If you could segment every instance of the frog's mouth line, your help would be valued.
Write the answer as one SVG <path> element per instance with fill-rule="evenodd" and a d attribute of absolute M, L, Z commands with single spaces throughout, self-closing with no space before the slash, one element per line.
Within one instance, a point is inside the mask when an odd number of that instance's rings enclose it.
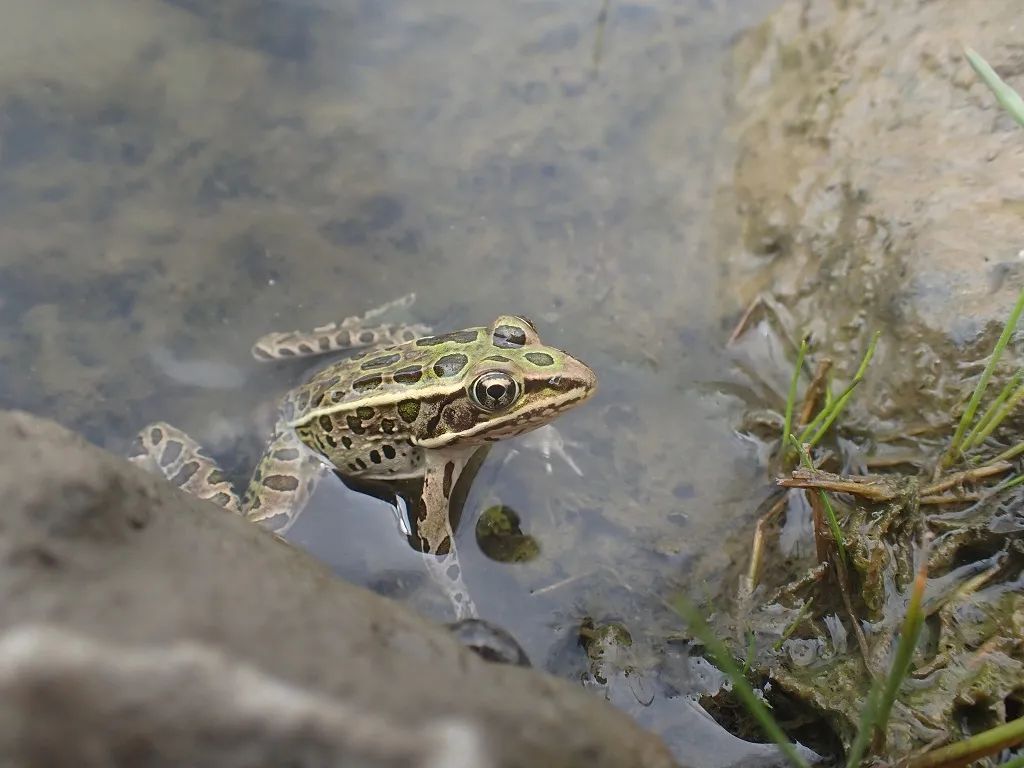
<path fill-rule="evenodd" d="M 414 445 L 428 449 L 441 448 L 455 442 L 463 442 L 482 433 L 501 433 L 503 427 L 513 426 L 517 424 L 527 424 L 537 421 L 545 421 L 570 406 L 586 399 L 592 394 L 593 390 L 576 389 L 556 399 L 548 399 L 543 407 L 526 413 L 510 413 L 504 416 L 497 416 L 465 430 L 453 433 L 447 433 L 436 437 L 409 441 Z"/>

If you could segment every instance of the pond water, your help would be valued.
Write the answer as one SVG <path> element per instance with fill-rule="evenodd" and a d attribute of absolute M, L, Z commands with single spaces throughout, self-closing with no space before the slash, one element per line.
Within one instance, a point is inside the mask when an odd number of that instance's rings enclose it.
<path fill-rule="evenodd" d="M 313 328 L 415 291 L 408 318 L 444 330 L 484 324 L 503 311 L 531 316 L 547 343 L 569 350 L 598 371 L 598 396 L 555 423 L 582 475 L 556 456 L 550 469 L 529 441 L 498 444 L 472 488 L 458 537 L 466 577 L 483 615 L 514 632 L 537 667 L 593 683 L 577 634 L 583 619 L 619 622 L 630 630 L 633 674 L 608 683 L 606 695 L 664 736 L 684 761 L 725 763 L 725 742 L 706 742 L 709 725 L 682 697 L 693 683 L 668 639 L 680 624 L 663 602 L 682 587 L 696 597 L 715 591 L 732 558 L 723 541 L 746 537 L 765 478 L 752 447 L 735 436 L 738 403 L 713 383 L 730 375 L 722 350 L 735 314 L 720 306 L 710 221 L 717 181 L 732 166 L 725 130 L 730 41 L 771 10 L 760 0 L 677 1 L 283 0 L 83 0 L 4 0 L 0 42 L 0 404 L 56 419 L 119 454 L 148 421 L 162 418 L 192 433 L 241 483 L 261 450 L 275 401 L 306 369 L 251 360 L 250 343 L 268 331 Z M 332 481 L 324 483 L 290 536 L 347 578 L 408 599 L 421 611 L 434 611 L 418 562 L 386 506 Z M 512 508 L 541 549 L 538 558 L 519 564 L 495 563 L 475 545 L 473 521 L 496 502 Z"/>

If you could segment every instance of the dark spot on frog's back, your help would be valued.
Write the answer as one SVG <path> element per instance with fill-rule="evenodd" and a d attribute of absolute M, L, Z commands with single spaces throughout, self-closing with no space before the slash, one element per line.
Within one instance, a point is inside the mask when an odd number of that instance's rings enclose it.
<path fill-rule="evenodd" d="M 397 362 L 400 358 L 398 352 L 373 358 L 364 362 L 360 365 L 361 370 L 369 370 L 387 367 Z"/>
<path fill-rule="evenodd" d="M 371 375 L 362 377 L 352 382 L 352 389 L 357 392 L 364 392 L 378 388 L 383 382 L 382 375 Z M 339 400 L 341 398 L 335 398 L 335 401 Z"/>
<path fill-rule="evenodd" d="M 356 414 L 361 420 L 365 421 L 370 419 L 374 417 L 375 412 L 373 408 L 368 406 L 361 406 L 356 409 Z"/>
<path fill-rule="evenodd" d="M 439 377 L 450 377 L 455 376 L 460 372 L 468 365 L 469 361 L 466 355 L 459 353 L 455 353 L 442 356 L 433 364 L 433 372 Z"/>
<path fill-rule="evenodd" d="M 434 346 L 445 343 L 458 343 L 463 344 L 475 342 L 478 337 L 478 332 L 471 330 L 464 330 L 450 333 L 438 336 L 430 336 L 419 339 L 415 342 L 417 346 Z"/>
<path fill-rule="evenodd" d="M 492 335 L 492 343 L 496 346 L 502 348 L 520 348 L 526 345 L 526 333 L 522 328 L 511 325 L 502 325 L 495 328 Z"/>
<path fill-rule="evenodd" d="M 511 359 L 505 356 L 501 355 L 491 355 L 483 358 L 486 361 L 491 361 L 496 362 L 507 363 L 511 362 Z"/>
<path fill-rule="evenodd" d="M 333 422 L 330 417 L 331 416 L 325 414 L 319 417 L 319 424 L 321 428 L 326 432 L 331 432 L 334 426 Z"/>
<path fill-rule="evenodd" d="M 329 390 L 335 387 L 340 381 L 340 376 L 336 375 L 333 375 L 325 381 L 321 383 L 319 389 L 324 391 Z"/>
<path fill-rule="evenodd" d="M 527 352 L 524 356 L 528 361 L 540 367 L 546 367 L 554 365 L 554 358 L 549 354 L 542 352 Z"/>
<path fill-rule="evenodd" d="M 394 372 L 392 376 L 394 381 L 399 384 L 408 385 L 417 383 L 422 376 L 424 370 L 419 366 L 407 366 Z"/>

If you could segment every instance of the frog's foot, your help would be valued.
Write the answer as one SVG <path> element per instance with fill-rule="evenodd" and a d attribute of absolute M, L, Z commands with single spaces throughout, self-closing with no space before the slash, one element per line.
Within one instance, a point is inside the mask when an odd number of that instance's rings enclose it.
<path fill-rule="evenodd" d="M 428 573 L 433 581 L 443 590 L 454 610 L 457 621 L 468 619 L 475 619 L 479 617 L 478 611 L 462 578 L 462 571 L 453 538 L 451 538 L 448 552 L 442 556 L 423 552 L 423 559 Z"/>
<path fill-rule="evenodd" d="M 204 454 L 200 445 L 180 429 L 164 422 L 156 422 L 143 429 L 135 439 L 129 453 L 129 460 L 147 470 L 163 476 L 173 485 L 199 498 L 211 501 L 225 508 L 236 512 L 240 510 L 239 498 L 215 461 Z"/>
<path fill-rule="evenodd" d="M 313 453 L 303 446 L 293 432 L 280 422 L 253 474 L 248 487 L 242 499 L 241 508 L 246 518 L 263 526 L 282 536 L 290 529 L 305 506 L 327 468 Z"/>
<path fill-rule="evenodd" d="M 554 426 L 548 424 L 542 426 L 523 436 L 519 439 L 519 443 L 522 447 L 539 452 L 544 462 L 546 473 L 550 475 L 553 471 L 552 456 L 556 455 L 579 476 L 583 477 L 583 472 L 575 462 L 565 447 L 581 447 L 578 442 L 566 440 Z M 511 448 L 502 463 L 502 467 L 513 459 L 520 452 L 515 448 Z"/>
<path fill-rule="evenodd" d="M 259 360 L 273 360 L 303 357 L 350 349 L 394 345 L 410 341 L 430 334 L 430 327 L 422 324 L 388 324 L 368 325 L 370 321 L 392 310 L 406 308 L 414 302 L 415 294 L 411 293 L 373 309 L 361 316 L 348 317 L 341 321 L 316 328 L 309 332 L 298 331 L 270 333 L 258 339 L 252 348 L 252 355 Z"/>

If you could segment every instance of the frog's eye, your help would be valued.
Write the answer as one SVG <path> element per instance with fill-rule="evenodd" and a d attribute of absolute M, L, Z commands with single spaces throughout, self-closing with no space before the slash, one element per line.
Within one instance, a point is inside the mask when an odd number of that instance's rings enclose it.
<path fill-rule="evenodd" d="M 481 374 L 472 382 L 468 389 L 468 393 L 471 400 L 476 406 L 483 410 L 493 412 L 504 410 L 513 404 L 519 396 L 521 390 L 518 382 L 508 374 L 503 371 L 490 371 Z"/>

